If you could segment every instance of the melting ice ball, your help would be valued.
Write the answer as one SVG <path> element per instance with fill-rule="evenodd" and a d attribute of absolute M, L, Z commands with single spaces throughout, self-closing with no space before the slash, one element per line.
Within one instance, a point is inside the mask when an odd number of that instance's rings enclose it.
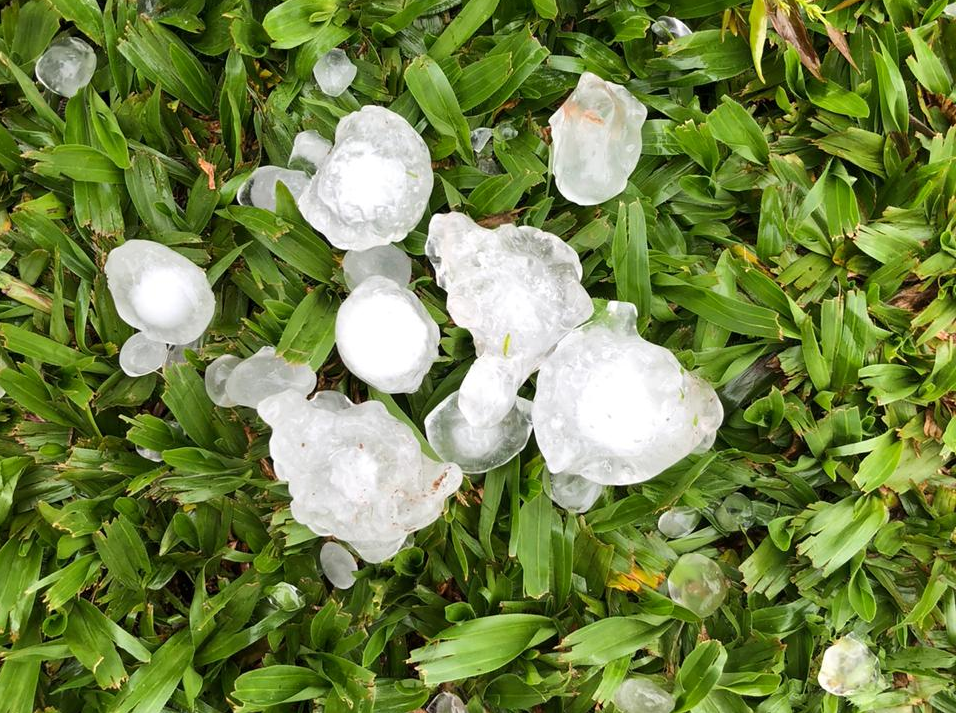
<path fill-rule="evenodd" d="M 582 513 L 590 510 L 605 488 L 600 484 L 571 473 L 551 474 L 551 498 L 555 503 L 571 512 Z"/>
<path fill-rule="evenodd" d="M 312 130 L 307 130 L 298 133 L 295 137 L 288 164 L 289 168 L 298 171 L 302 171 L 310 175 L 314 174 L 326 159 L 332 147 L 332 143 L 323 137 L 319 132 Z"/>
<path fill-rule="evenodd" d="M 448 292 L 447 307 L 456 324 L 469 330 L 473 336 L 478 357 L 460 386 L 459 409 L 474 426 L 490 426 L 501 420 L 512 409 L 519 388 L 559 340 L 591 314 L 594 306 L 581 283 L 582 267 L 575 251 L 554 235 L 530 226 L 503 225 L 493 230 L 481 227 L 463 213 L 449 213 L 432 216 L 425 252 L 435 269 L 438 285 Z"/>
<path fill-rule="evenodd" d="M 255 170 L 239 189 L 236 200 L 242 205 L 251 206 L 275 212 L 276 208 L 276 189 L 277 183 L 282 182 L 296 201 L 308 187 L 310 178 L 305 172 L 274 166 L 261 166 Z"/>
<path fill-rule="evenodd" d="M 859 640 L 852 635 L 837 640 L 824 652 L 818 677 L 819 686 L 833 695 L 842 696 L 852 695 L 876 686 L 880 679 L 880 666 L 878 658 Z"/>
<path fill-rule="evenodd" d="M 701 517 L 700 513 L 692 507 L 678 506 L 670 509 L 661 514 L 658 520 L 658 529 L 663 536 L 673 539 L 679 539 L 692 533 L 700 521 Z"/>
<path fill-rule="evenodd" d="M 47 89 L 61 96 L 72 97 L 89 84 L 96 69 L 96 57 L 92 48 L 83 40 L 73 37 L 68 37 L 53 43 L 38 59 L 35 66 L 35 74 L 38 81 Z"/>
<path fill-rule="evenodd" d="M 354 290 L 360 283 L 369 277 L 377 275 L 390 279 L 402 287 L 407 286 L 411 278 L 412 265 L 409 256 L 397 246 L 391 244 L 375 247 L 364 250 L 351 250 L 346 252 L 342 264 L 346 285 L 350 290 Z"/>
<path fill-rule="evenodd" d="M 316 62 L 313 68 L 313 75 L 319 87 L 324 94 L 333 97 L 338 97 L 350 86 L 357 73 L 357 68 L 348 57 L 344 50 L 336 48 L 329 51 Z"/>
<path fill-rule="evenodd" d="M 426 713 L 466 713 L 467 708 L 464 702 L 456 695 L 449 692 L 441 692 L 430 702 L 426 708 Z"/>
<path fill-rule="evenodd" d="M 748 528 L 754 523 L 754 516 L 752 502 L 743 494 L 738 492 L 728 495 L 716 510 L 714 514 L 714 518 L 719 526 L 724 530 L 730 532 Z"/>
<path fill-rule="evenodd" d="M 200 337 L 211 321 L 215 307 L 215 300 L 204 271 L 182 255 L 159 243 L 142 240 L 130 240 L 109 252 L 105 267 L 108 287 L 119 315 L 124 321 L 154 341 L 176 345 L 189 343 Z"/>
<path fill-rule="evenodd" d="M 401 115 L 377 106 L 366 106 L 342 118 L 337 125 L 335 145 L 299 200 L 299 208 L 304 218 L 336 247 L 347 250 L 361 250 L 402 240 L 417 224 L 424 214 L 434 181 L 427 145 Z"/>
<path fill-rule="evenodd" d="M 136 333 L 123 344 L 119 353 L 119 364 L 124 373 L 132 377 L 139 377 L 156 371 L 163 367 L 168 356 L 169 348 L 167 344 L 155 341 L 141 333 Z"/>
<path fill-rule="evenodd" d="M 720 607 L 727 595 L 727 586 L 726 581 L 717 563 L 703 555 L 696 553 L 683 554 L 677 561 L 668 576 L 667 583 L 670 598 L 683 607 L 695 613 L 702 618 L 710 616 Z"/>
<path fill-rule="evenodd" d="M 636 309 L 631 303 L 609 302 L 603 314 L 564 338 L 540 368 L 532 416 L 537 443 L 551 472 L 573 472 L 601 484 L 622 485 L 646 481 L 683 458 L 715 433 L 723 417 L 722 407 L 712 386 L 683 369 L 672 353 L 641 338 L 636 331 Z"/>
<path fill-rule="evenodd" d="M 235 404 L 256 408 L 265 398 L 290 390 L 304 396 L 308 394 L 315 388 L 317 381 L 314 371 L 307 365 L 295 365 L 276 355 L 274 347 L 262 347 L 256 354 L 235 365 L 225 382 L 225 395 Z"/>
<path fill-rule="evenodd" d="M 379 276 L 373 276 L 362 281 L 343 302 L 336 316 L 335 336 L 339 354 L 346 367 L 355 375 L 378 390 L 388 393 L 411 393 L 418 390 L 425 375 L 438 357 L 439 329 L 416 295 L 392 280 Z"/>
<path fill-rule="evenodd" d="M 222 355 L 209 364 L 206 368 L 204 379 L 205 389 L 211 401 L 218 406 L 227 407 L 232 407 L 238 404 L 227 394 L 226 385 L 229 377 L 233 371 L 243 360 L 233 355 Z"/>
<path fill-rule="evenodd" d="M 642 150 L 642 127 L 647 115 L 647 109 L 623 86 L 607 82 L 589 72 L 584 72 L 572 94 L 550 118 L 553 144 L 553 170 L 557 188 L 565 198 L 579 205 L 594 205 L 609 200 L 624 190 L 628 178 L 636 166 Z"/>
<path fill-rule="evenodd" d="M 693 31 L 683 22 L 676 18 L 668 16 L 660 16 L 650 27 L 651 31 L 659 38 L 663 40 L 670 40 L 690 35 Z"/>
<path fill-rule="evenodd" d="M 388 413 L 381 403 L 372 401 L 335 411 L 314 407 L 300 394 L 286 390 L 259 403 L 259 415 L 273 430 L 269 446 L 277 476 L 288 483 L 292 499 L 291 510 L 295 519 L 320 535 L 331 535 L 347 543 L 368 562 L 382 562 L 401 549 L 408 535 L 434 522 L 441 514 L 445 499 L 457 490 L 462 480 L 461 470 L 454 463 L 438 463 L 425 456 L 417 439 L 409 427 Z"/>
<path fill-rule="evenodd" d="M 675 706 L 675 699 L 671 694 L 647 678 L 630 678 L 621 683 L 614 695 L 613 700 L 615 707 L 623 713 L 671 713 Z"/>
<path fill-rule="evenodd" d="M 324 574 L 335 587 L 341 589 L 348 589 L 353 586 L 356 580 L 354 574 L 358 568 L 355 559 L 347 549 L 338 543 L 329 541 L 325 543 L 321 548 L 319 557 L 321 566 Z"/>
<path fill-rule="evenodd" d="M 425 419 L 426 436 L 429 443 L 440 457 L 458 464 L 464 473 L 483 473 L 506 463 L 522 450 L 529 440 L 532 428 L 530 416 L 531 402 L 525 399 L 518 398 L 510 411 L 498 422 L 486 427 L 472 426 L 458 408 L 459 392 L 454 392 L 433 409 Z"/>

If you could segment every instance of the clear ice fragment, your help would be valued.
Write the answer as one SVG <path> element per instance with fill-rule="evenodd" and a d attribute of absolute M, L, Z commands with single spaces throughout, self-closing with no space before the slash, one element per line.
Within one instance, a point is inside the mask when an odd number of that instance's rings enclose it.
<path fill-rule="evenodd" d="M 322 570 L 334 587 L 341 589 L 348 589 L 353 586 L 356 580 L 354 574 L 358 569 L 357 563 L 351 553 L 339 543 L 330 541 L 322 546 L 319 557 Z"/>
<path fill-rule="evenodd" d="M 237 196 L 237 200 L 240 205 L 251 206 L 275 212 L 276 208 L 276 189 L 277 183 L 282 182 L 288 189 L 294 200 L 298 200 L 309 185 L 310 178 L 304 171 L 292 170 L 275 166 L 259 166 L 240 187 Z"/>
<path fill-rule="evenodd" d="M 342 49 L 337 48 L 329 51 L 316 62 L 313 68 L 313 75 L 319 87 L 323 93 L 331 97 L 338 97 L 346 91 L 354 79 L 357 73 L 357 68 Z"/>
<path fill-rule="evenodd" d="M 425 375 L 438 357 L 439 329 L 416 295 L 392 280 L 379 276 L 372 276 L 362 281 L 343 302 L 337 314 L 335 330 L 337 348 L 344 364 L 354 375 L 380 391 L 388 393 L 411 393 L 418 390 Z"/>
<path fill-rule="evenodd" d="M 371 276 L 378 275 L 392 280 L 402 287 L 406 287 L 410 281 L 412 268 L 411 260 L 403 250 L 393 244 L 389 244 L 362 250 L 350 250 L 346 252 L 342 264 L 346 285 L 350 290 L 354 290 L 362 281 Z"/>
<path fill-rule="evenodd" d="M 267 588 L 265 591 L 268 597 L 269 601 L 282 611 L 292 612 L 297 611 L 302 608 L 304 601 L 301 593 L 298 588 L 287 582 L 280 582 Z"/>
<path fill-rule="evenodd" d="M 433 409 L 425 419 L 425 429 L 428 442 L 441 458 L 458 464 L 464 473 L 482 473 L 506 463 L 522 450 L 529 440 L 532 428 L 530 418 L 531 402 L 519 397 L 510 410 L 502 420 L 488 427 L 478 427 L 471 425 L 458 408 L 459 392 L 454 392 Z"/>
<path fill-rule="evenodd" d="M 268 346 L 262 348 L 254 355 L 235 365 L 225 382 L 226 396 L 236 404 L 256 408 L 264 399 L 287 390 L 293 391 L 303 396 L 309 394 L 315 388 L 317 380 L 314 371 L 307 365 L 299 364 L 295 365 L 276 355 L 275 348 Z"/>
<path fill-rule="evenodd" d="M 456 695 L 447 691 L 439 693 L 426 707 L 426 713 L 467 713 L 467 708 L 464 702 Z"/>
<path fill-rule="evenodd" d="M 727 595 L 727 586 L 726 581 L 717 563 L 703 555 L 696 553 L 683 554 L 677 561 L 668 576 L 667 582 L 670 598 L 679 605 L 695 613 L 702 618 L 710 616 L 720 607 Z"/>
<path fill-rule="evenodd" d="M 135 446 L 136 453 L 145 459 L 155 462 L 162 462 L 163 458 L 161 452 L 138 445 Z"/>
<path fill-rule="evenodd" d="M 471 131 L 470 137 L 473 149 L 476 154 L 478 154 L 482 152 L 488 144 L 493 135 L 493 129 L 486 127 L 479 127 Z"/>
<path fill-rule="evenodd" d="M 714 512 L 714 517 L 719 527 L 728 532 L 748 529 L 754 523 L 754 516 L 752 503 L 744 494 L 737 492 L 727 496 Z"/>
<path fill-rule="evenodd" d="M 461 470 L 454 463 L 438 463 L 425 456 L 417 439 L 409 427 L 388 413 L 380 402 L 370 401 L 336 411 L 317 408 L 298 393 L 286 390 L 259 403 L 259 416 L 273 428 L 270 449 L 277 477 L 287 482 L 292 499 L 291 512 L 296 520 L 322 536 L 330 535 L 349 544 L 367 562 L 380 562 L 394 555 L 404 544 L 409 534 L 432 523 L 440 516 L 446 498 L 457 490 L 462 480 Z"/>
<path fill-rule="evenodd" d="M 582 267 L 576 252 L 553 234 L 528 226 L 502 225 L 492 230 L 481 227 L 463 213 L 449 213 L 432 216 L 425 252 L 435 269 L 438 285 L 448 292 L 447 307 L 456 324 L 469 330 L 473 336 L 478 357 L 462 383 L 458 407 L 474 426 L 490 426 L 501 420 L 513 406 L 518 388 L 540 364 L 557 342 L 592 313 L 593 305 L 581 283 Z"/>
<path fill-rule="evenodd" d="M 853 695 L 878 686 L 881 677 L 879 660 L 860 640 L 851 635 L 837 640 L 824 651 L 817 682 L 826 691 L 837 696 Z"/>
<path fill-rule="evenodd" d="M 621 683 L 614 695 L 613 702 L 616 708 L 623 713 L 671 713 L 675 706 L 675 699 L 671 694 L 647 678 L 630 678 Z"/>
<path fill-rule="evenodd" d="M 722 407 L 711 385 L 683 369 L 672 353 L 639 337 L 636 328 L 636 309 L 632 304 L 611 301 L 603 313 L 562 340 L 540 368 L 532 414 L 537 443 L 551 472 L 573 472 L 601 484 L 624 485 L 648 480 L 685 457 L 717 430 L 723 417 Z"/>
<path fill-rule="evenodd" d="M 434 180 L 428 148 L 412 126 L 400 115 L 381 107 L 366 106 L 342 118 L 336 128 L 335 144 L 299 200 L 299 209 L 305 219 L 333 245 L 343 250 L 361 250 L 402 240 L 418 224 L 425 212 Z"/>
<path fill-rule="evenodd" d="M 314 174 L 324 162 L 332 148 L 332 143 L 323 137 L 319 132 L 312 130 L 307 130 L 298 133 L 295 137 L 288 164 L 289 169 L 304 172 L 310 176 Z"/>
<path fill-rule="evenodd" d="M 139 377 L 156 371 L 164 366 L 170 347 L 165 343 L 152 340 L 141 332 L 138 332 L 125 341 L 119 352 L 119 364 L 125 374 L 132 377 Z"/>
<path fill-rule="evenodd" d="M 96 69 L 96 57 L 93 49 L 83 40 L 73 37 L 67 37 L 52 44 L 38 59 L 35 66 L 35 77 L 47 89 L 63 97 L 72 97 L 89 84 Z"/>
<path fill-rule="evenodd" d="M 144 240 L 129 240 L 122 245 L 110 251 L 105 266 L 108 287 L 119 315 L 124 321 L 154 341 L 175 345 L 190 343 L 200 337 L 211 321 L 215 308 L 215 300 L 204 271 L 185 257 L 162 244 Z"/>
<path fill-rule="evenodd" d="M 668 16 L 661 16 L 655 22 L 651 24 L 650 28 L 654 35 L 663 40 L 670 40 L 690 35 L 693 31 L 683 22 L 676 18 Z"/>
<path fill-rule="evenodd" d="M 564 103 L 548 120 L 552 130 L 553 169 L 556 186 L 564 197 L 579 205 L 593 205 L 605 202 L 623 191 L 638 162 L 642 147 L 642 129 L 647 113 L 646 107 L 621 85 L 606 82 L 590 72 L 583 72 L 576 88 Z"/>
<path fill-rule="evenodd" d="M 206 367 L 204 379 L 206 393 L 214 404 L 223 407 L 232 407 L 237 405 L 236 401 L 229 397 L 226 390 L 227 381 L 232 372 L 243 360 L 233 355 L 223 355 L 217 358 Z"/>
<path fill-rule="evenodd" d="M 551 475 L 551 497 L 554 502 L 570 512 L 579 513 L 588 512 L 603 492 L 604 486 L 572 473 L 558 473 Z"/>
<path fill-rule="evenodd" d="M 693 532 L 701 519 L 700 513 L 693 508 L 685 506 L 676 506 L 662 513 L 658 520 L 658 529 L 662 535 L 671 539 L 678 539 L 687 536 Z"/>

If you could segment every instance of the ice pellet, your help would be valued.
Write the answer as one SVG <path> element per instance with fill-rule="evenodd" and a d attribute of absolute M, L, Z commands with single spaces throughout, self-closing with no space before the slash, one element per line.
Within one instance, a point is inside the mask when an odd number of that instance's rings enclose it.
<path fill-rule="evenodd" d="M 214 404 L 224 407 L 232 407 L 237 405 L 236 401 L 229 397 L 226 390 L 226 383 L 233 371 L 243 360 L 233 355 L 222 355 L 209 364 L 205 371 L 204 380 L 206 393 Z"/>
<path fill-rule="evenodd" d="M 313 68 L 313 75 L 319 87 L 324 94 L 333 97 L 338 97 L 348 89 L 357 74 L 357 68 L 342 49 L 337 48 L 329 51 L 316 62 Z"/>
<path fill-rule="evenodd" d="M 877 686 L 880 680 L 880 664 L 878 659 L 863 642 L 851 635 L 837 640 L 824 652 L 818 677 L 818 683 L 826 691 L 837 696 L 853 695 Z"/>
<path fill-rule="evenodd" d="M 356 580 L 354 574 L 358 568 L 356 561 L 350 552 L 343 546 L 335 542 L 329 541 L 322 546 L 319 557 L 322 570 L 334 587 L 341 589 L 348 589 L 353 586 Z"/>
<path fill-rule="evenodd" d="M 696 553 L 689 553 L 681 556 L 674 565 L 667 579 L 668 591 L 671 599 L 678 604 L 704 618 L 714 613 L 726 599 L 727 589 L 726 581 L 717 563 L 703 555 Z"/>
<path fill-rule="evenodd" d="M 426 713 L 467 713 L 467 708 L 464 702 L 456 695 L 447 691 L 439 693 L 426 707 Z"/>
<path fill-rule="evenodd" d="M 120 318 L 153 341 L 176 345 L 190 343 L 200 337 L 211 321 L 215 308 L 215 300 L 204 271 L 185 257 L 162 244 L 144 240 L 130 240 L 110 251 L 105 266 L 108 287 Z"/>
<path fill-rule="evenodd" d="M 611 302 L 595 319 L 565 337 L 540 368 L 532 414 L 537 443 L 551 472 L 572 472 L 606 485 L 622 485 L 646 481 L 685 457 L 717 430 L 724 414 L 716 394 L 709 384 L 683 369 L 672 353 L 639 337 L 636 328 L 636 309 L 631 303 Z"/>
<path fill-rule="evenodd" d="M 551 498 L 555 503 L 571 512 L 578 513 L 588 512 L 603 492 L 604 486 L 577 475 L 569 473 L 551 474 Z"/>
<path fill-rule="evenodd" d="M 307 365 L 300 364 L 294 365 L 277 355 L 275 348 L 268 346 L 262 348 L 254 355 L 234 366 L 225 383 L 226 396 L 237 404 L 255 408 L 266 398 L 290 389 L 303 396 L 307 395 L 315 388 L 317 381 L 314 371 Z"/>
<path fill-rule="evenodd" d="M 381 107 L 366 106 L 341 119 L 336 128 L 335 144 L 299 200 L 299 208 L 304 218 L 336 247 L 346 250 L 361 250 L 402 240 L 418 224 L 425 212 L 434 180 L 428 148 L 412 126 L 400 115 Z"/>
<path fill-rule="evenodd" d="M 622 192 L 640 157 L 642 146 L 642 127 L 647 115 L 647 109 L 623 86 L 604 81 L 590 72 L 583 72 L 575 90 L 549 120 L 552 131 L 553 171 L 557 188 L 565 198 L 579 205 L 592 205 L 605 202 Z"/>
<path fill-rule="evenodd" d="M 163 458 L 161 452 L 138 445 L 135 446 L 136 453 L 145 459 L 155 462 L 162 462 Z"/>
<path fill-rule="evenodd" d="M 279 182 L 284 184 L 294 199 L 298 200 L 308 186 L 310 179 L 308 174 L 303 171 L 292 170 L 276 166 L 261 166 L 255 170 L 239 189 L 237 199 L 240 205 L 251 206 L 275 212 L 276 208 L 276 187 Z"/>
<path fill-rule="evenodd" d="M 660 39 L 669 41 L 670 40 L 690 35 L 693 31 L 683 22 L 676 18 L 668 16 L 660 16 L 650 27 L 651 31 Z"/>
<path fill-rule="evenodd" d="M 621 683 L 614 695 L 613 702 L 616 708 L 623 713 L 671 713 L 675 706 L 675 699 L 671 694 L 647 678 L 630 678 Z"/>
<path fill-rule="evenodd" d="M 718 507 L 714 513 L 714 517 L 719 527 L 728 532 L 746 529 L 752 525 L 754 520 L 753 507 L 751 501 L 740 492 L 728 495 Z"/>
<path fill-rule="evenodd" d="M 454 463 L 438 463 L 425 456 L 411 428 L 389 414 L 380 402 L 370 401 L 336 411 L 315 407 L 300 394 L 286 390 L 259 403 L 259 415 L 273 430 L 269 446 L 277 477 L 288 483 L 293 518 L 321 536 L 331 536 L 350 545 L 367 562 L 380 562 L 394 555 L 404 544 L 409 534 L 432 523 L 440 516 L 446 498 L 457 490 L 462 480 L 461 470 Z"/>
<path fill-rule="evenodd" d="M 295 137 L 288 164 L 289 169 L 304 172 L 311 176 L 315 173 L 324 162 L 332 148 L 332 143 L 315 130 L 307 130 L 298 133 Z"/>
<path fill-rule="evenodd" d="M 390 279 L 402 287 L 407 286 L 410 281 L 412 268 L 411 260 L 405 252 L 393 244 L 389 244 L 359 251 L 354 249 L 346 252 L 342 264 L 346 285 L 352 291 L 366 278 L 376 275 Z"/>
<path fill-rule="evenodd" d="M 96 57 L 93 49 L 83 40 L 73 37 L 67 37 L 52 44 L 38 59 L 35 66 L 35 77 L 47 89 L 63 97 L 72 97 L 89 84 L 96 69 Z"/>
<path fill-rule="evenodd" d="M 488 427 L 479 427 L 471 425 L 458 408 L 459 392 L 454 392 L 433 409 L 425 419 L 425 429 L 428 442 L 441 458 L 457 463 L 464 473 L 482 473 L 506 463 L 522 450 L 529 440 L 532 428 L 530 418 L 531 402 L 525 399 L 518 398 L 511 409 L 502 420 Z"/>
<path fill-rule="evenodd" d="M 673 539 L 679 539 L 692 533 L 700 521 L 701 517 L 700 513 L 692 507 L 678 506 L 670 509 L 661 514 L 658 520 L 658 529 L 663 536 Z"/>
<path fill-rule="evenodd" d="M 165 364 L 169 350 L 168 344 L 162 342 L 154 341 L 139 331 L 126 340 L 119 352 L 119 364 L 125 374 L 132 377 L 139 377 L 157 371 Z"/>
<path fill-rule="evenodd" d="M 418 390 L 425 375 L 438 357 L 439 329 L 416 295 L 392 280 L 379 276 L 373 276 L 362 281 L 343 302 L 336 316 L 335 334 L 338 351 L 343 363 L 356 376 L 378 390 L 388 393 L 411 393 Z"/>

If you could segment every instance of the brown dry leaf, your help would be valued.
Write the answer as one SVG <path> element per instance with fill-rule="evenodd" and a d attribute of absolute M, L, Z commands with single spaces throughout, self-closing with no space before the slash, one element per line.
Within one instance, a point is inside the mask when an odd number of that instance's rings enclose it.
<path fill-rule="evenodd" d="M 853 58 L 843 33 L 839 29 L 827 22 L 824 23 L 828 35 L 833 45 L 854 69 L 860 71 Z"/>
<path fill-rule="evenodd" d="M 788 43 L 796 49 L 802 63 L 811 73 L 815 77 L 821 81 L 825 81 L 820 71 L 821 64 L 819 58 L 814 49 L 803 21 L 797 11 L 781 4 L 772 4 L 768 9 L 768 14 L 775 31 Z"/>
<path fill-rule="evenodd" d="M 215 173 L 215 166 L 211 163 L 202 158 L 197 159 L 200 170 L 207 175 L 208 181 L 208 187 L 210 191 L 216 190 Z"/>
<path fill-rule="evenodd" d="M 635 592 L 639 592 L 645 587 L 649 587 L 655 589 L 664 581 L 665 577 L 663 573 L 649 573 L 634 565 L 629 572 L 617 572 L 612 575 L 608 582 L 608 586 L 622 591 Z"/>

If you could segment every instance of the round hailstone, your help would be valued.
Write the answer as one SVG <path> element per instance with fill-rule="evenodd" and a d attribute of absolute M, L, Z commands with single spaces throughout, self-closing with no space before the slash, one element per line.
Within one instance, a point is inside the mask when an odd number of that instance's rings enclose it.
<path fill-rule="evenodd" d="M 594 504 L 603 492 L 604 486 L 577 475 L 569 473 L 551 474 L 551 499 L 560 506 L 571 512 L 580 513 L 588 511 Z"/>
<path fill-rule="evenodd" d="M 346 251 L 342 264 L 346 285 L 352 291 L 363 281 L 369 277 L 378 275 L 392 280 L 402 287 L 407 286 L 411 278 L 412 267 L 411 260 L 405 252 L 393 244 L 373 247 L 362 251 L 354 250 Z"/>
<path fill-rule="evenodd" d="M 737 492 L 727 496 L 714 513 L 714 518 L 721 529 L 730 532 L 748 528 L 752 525 L 754 520 L 753 507 L 751 501 L 741 493 Z"/>
<path fill-rule="evenodd" d="M 446 691 L 440 693 L 430 702 L 426 708 L 426 713 L 467 713 L 467 708 L 464 702 L 456 695 Z"/>
<path fill-rule="evenodd" d="M 208 326 L 215 310 L 215 299 L 204 271 L 182 255 L 159 243 L 142 240 L 130 240 L 109 252 L 105 267 L 108 287 L 119 315 L 127 324 L 139 330 L 149 339 L 174 345 L 187 344 L 199 338 Z"/>
<path fill-rule="evenodd" d="M 322 546 L 319 557 L 323 573 L 336 588 L 343 589 L 348 589 L 353 586 L 356 580 L 354 574 L 358 569 L 355 559 L 347 549 L 338 543 L 329 541 Z"/>
<path fill-rule="evenodd" d="M 696 509 L 685 506 L 678 506 L 670 509 L 661 514 L 658 520 L 658 529 L 662 535 L 671 539 L 679 539 L 692 533 L 700 521 L 701 515 Z"/>
<path fill-rule="evenodd" d="M 95 71 L 97 62 L 94 50 L 83 40 L 73 37 L 68 37 L 53 43 L 38 59 L 35 66 L 35 77 L 47 89 L 63 97 L 72 97 L 89 84 Z"/>
<path fill-rule="evenodd" d="M 433 409 L 425 419 L 425 429 L 428 442 L 441 458 L 458 464 L 464 473 L 482 473 L 506 463 L 522 450 L 529 440 L 532 428 L 530 418 L 531 402 L 520 397 L 502 421 L 489 427 L 472 426 L 458 407 L 458 392 L 454 392 Z"/>
<path fill-rule="evenodd" d="M 313 68 L 313 75 L 319 87 L 323 93 L 331 97 L 338 97 L 346 91 L 354 79 L 357 73 L 357 68 L 348 57 L 344 50 L 337 48 L 329 51 L 316 62 Z"/>
<path fill-rule="evenodd" d="M 616 708 L 623 713 L 671 713 L 675 706 L 675 699 L 671 694 L 647 678 L 630 678 L 621 683 L 614 695 L 613 702 Z"/>
<path fill-rule="evenodd" d="M 135 449 L 136 453 L 145 459 L 155 462 L 162 462 L 163 458 L 161 452 L 138 445 L 135 445 Z"/>
<path fill-rule="evenodd" d="M 672 569 L 667 580 L 668 589 L 671 599 L 681 606 L 704 618 L 713 614 L 721 605 L 727 596 L 727 585 L 724 577 L 716 562 L 698 553 L 689 553 L 681 556 Z"/>
<path fill-rule="evenodd" d="M 307 399 L 312 407 L 319 409 L 332 412 L 342 411 L 355 405 L 351 400 L 342 393 L 332 390 L 317 391 L 311 398 Z"/>
<path fill-rule="evenodd" d="M 276 189 L 277 183 L 282 182 L 296 201 L 308 187 L 310 178 L 304 171 L 292 170 L 275 166 L 261 166 L 253 171 L 249 177 L 240 187 L 237 194 L 237 200 L 240 205 L 252 206 L 274 212 L 276 208 Z"/>
<path fill-rule="evenodd" d="M 878 658 L 860 641 L 851 635 L 837 640 L 824 652 L 818 677 L 819 685 L 828 692 L 837 696 L 853 695 L 877 686 L 880 679 L 880 666 Z"/>
<path fill-rule="evenodd" d="M 290 390 L 305 396 L 314 389 L 317 381 L 315 373 L 308 365 L 294 365 L 276 355 L 275 347 L 261 347 L 256 354 L 236 365 L 226 380 L 226 395 L 236 404 L 255 408 L 268 397 Z"/>
<path fill-rule="evenodd" d="M 289 168 L 298 171 L 302 171 L 312 176 L 324 162 L 332 148 L 332 143 L 315 130 L 307 130 L 298 133 L 295 137 L 288 164 Z"/>
<path fill-rule="evenodd" d="M 217 358 L 206 367 L 204 378 L 206 392 L 212 402 L 220 407 L 232 407 L 238 404 L 229 397 L 226 391 L 226 383 L 233 371 L 243 360 L 233 355 L 224 355 Z"/>
<path fill-rule="evenodd" d="M 418 298 L 412 292 L 384 277 L 372 276 L 361 282 L 341 305 L 336 317 L 335 336 L 340 357 L 347 368 L 356 376 L 378 390 L 388 393 L 411 393 L 417 391 L 425 375 L 438 357 L 439 329 Z"/>
<path fill-rule="evenodd" d="M 119 352 L 119 364 L 125 374 L 132 377 L 139 377 L 156 371 L 163 367 L 168 356 L 169 348 L 166 343 L 155 341 L 146 336 L 142 332 L 138 332 L 125 341 Z"/>

